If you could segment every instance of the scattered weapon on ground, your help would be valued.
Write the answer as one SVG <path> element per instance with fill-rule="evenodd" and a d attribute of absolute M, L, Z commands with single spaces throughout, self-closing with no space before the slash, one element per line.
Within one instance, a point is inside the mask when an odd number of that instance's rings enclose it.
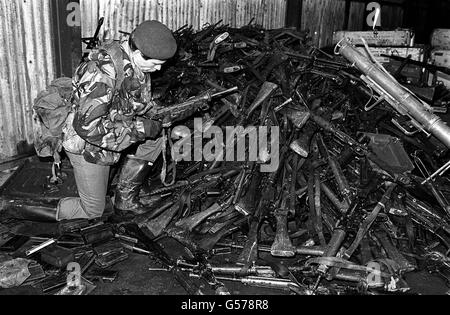
<path fill-rule="evenodd" d="M 448 256 L 450 252 L 450 185 L 446 173 L 449 168 L 450 130 L 444 121 L 450 93 L 429 87 L 423 94 L 417 86 L 402 86 L 379 65 L 359 54 L 352 45 L 343 40 L 337 48 L 342 57 L 329 56 L 311 45 L 307 33 L 288 29 L 268 31 L 252 24 L 240 29 L 222 26 L 220 22 L 197 32 L 187 25 L 174 32 L 181 47 L 180 54 L 154 80 L 155 98 L 174 105 L 153 107 L 146 115 L 173 128 L 182 122 L 192 131 L 192 117 L 195 112 L 202 110 L 204 132 L 214 125 L 223 131 L 223 139 L 194 139 L 202 146 L 215 144 L 212 159 L 197 161 L 187 159 L 178 163 L 174 186 L 158 186 L 158 179 L 150 178 L 152 190 L 141 191 L 141 201 L 148 206 L 149 212 L 137 216 L 130 222 L 117 225 L 118 231 L 108 235 L 135 253 L 155 257 L 190 294 L 206 294 L 197 282 L 207 282 L 216 293 L 229 294 L 223 282 L 228 281 L 300 294 L 376 294 L 382 292 L 405 292 L 404 275 L 415 270 L 431 272 L 448 281 Z M 80 246 L 79 238 L 73 236 L 91 224 L 81 221 L 61 224 L 57 241 L 58 246 Z M 168 238 L 183 245 L 186 256 L 174 258 L 157 243 Z M 229 147 L 244 144 L 246 158 L 229 160 L 226 154 Z M 240 126 L 250 133 L 238 141 L 235 135 L 226 135 L 227 126 Z M 280 157 L 278 171 L 264 174 L 259 166 Z M 436 106 L 428 106 L 410 91 L 421 93 L 421 99 L 434 99 Z M 50 279 L 45 290 L 64 283 L 65 279 Z M 227 266 L 211 262 L 222 257 L 228 259 Z M 99 29 L 89 43 L 94 47 Z M 1 204 L 20 204 L 16 199 Z M 279 139 L 281 150 L 278 155 L 276 143 Z M 249 144 L 256 144 L 256 155 Z M 250 137 L 255 129 L 258 138 Z"/>

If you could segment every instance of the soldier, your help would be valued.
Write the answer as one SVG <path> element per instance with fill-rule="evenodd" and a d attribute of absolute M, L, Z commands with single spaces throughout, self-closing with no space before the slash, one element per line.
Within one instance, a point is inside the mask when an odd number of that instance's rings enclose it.
<path fill-rule="evenodd" d="M 128 40 L 121 43 L 113 42 L 106 44 L 91 52 L 87 60 L 78 67 L 73 79 L 74 90 L 73 111 L 68 117 L 64 130 L 64 141 L 63 146 L 73 166 L 79 198 L 63 198 L 56 209 L 36 208 L 32 218 L 36 218 L 36 210 L 41 219 L 52 220 L 93 219 L 104 216 L 110 167 L 118 162 L 122 152 L 134 144 L 140 143 L 135 155 L 126 157 L 119 175 L 119 180 L 115 197 L 115 212 L 118 218 L 126 220 L 146 211 L 138 199 L 140 189 L 153 164 L 162 152 L 163 143 L 161 123 L 143 116 L 154 104 L 150 74 L 160 70 L 164 64 L 176 54 L 177 44 L 172 32 L 164 25 L 157 21 L 145 21 L 133 31 Z"/>

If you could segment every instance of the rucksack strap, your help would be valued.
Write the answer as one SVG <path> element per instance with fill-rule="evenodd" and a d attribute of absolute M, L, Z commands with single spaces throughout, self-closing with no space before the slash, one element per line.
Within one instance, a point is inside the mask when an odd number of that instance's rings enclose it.
<path fill-rule="evenodd" d="M 123 56 L 123 52 L 120 45 L 117 41 L 108 41 L 103 44 L 100 48 L 106 51 L 111 58 L 112 62 L 113 62 L 116 74 L 116 82 L 114 88 L 114 92 L 119 90 L 125 78 L 124 65 Z"/>

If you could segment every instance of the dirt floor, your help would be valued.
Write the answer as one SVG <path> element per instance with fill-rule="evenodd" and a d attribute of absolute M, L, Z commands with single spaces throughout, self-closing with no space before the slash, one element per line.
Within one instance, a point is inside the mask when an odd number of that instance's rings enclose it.
<path fill-rule="evenodd" d="M 149 271 L 150 268 L 159 268 L 149 258 L 141 255 L 131 254 L 130 259 L 113 267 L 113 270 L 119 271 L 119 275 L 116 281 L 112 283 L 97 283 L 97 287 L 93 294 L 96 295 L 186 295 L 186 292 L 174 279 L 170 272 L 158 271 Z M 405 278 L 412 290 L 407 294 L 422 295 L 443 295 L 450 294 L 450 289 L 442 279 L 425 272 L 409 273 Z M 230 282 L 224 282 L 232 295 L 289 295 L 289 291 L 263 289 L 245 286 L 244 285 Z M 204 285 L 205 292 L 208 292 L 208 286 Z M 210 294 L 215 294 L 211 290 Z"/>
<path fill-rule="evenodd" d="M 157 267 L 149 258 L 141 255 L 131 254 L 128 260 L 111 268 L 113 270 L 118 271 L 118 277 L 113 283 L 103 282 L 95 282 L 96 288 L 91 295 L 114 295 L 118 296 L 129 295 L 169 295 L 178 296 L 187 295 L 186 291 L 177 283 L 169 272 L 159 271 L 149 271 L 149 269 Z M 424 272 L 410 274 L 405 277 L 412 290 L 407 294 L 422 295 L 449 295 L 449 288 L 442 279 L 435 277 Z M 224 283 L 233 296 L 262 296 L 289 295 L 290 293 L 286 291 L 255 288 L 245 286 L 229 282 Z M 33 290 L 30 288 L 18 288 L 10 290 L 0 290 L 0 295 L 37 295 L 42 293 L 37 290 Z M 207 285 L 205 285 L 203 290 L 208 291 Z M 213 294 L 212 290 L 209 294 Z"/>
<path fill-rule="evenodd" d="M 170 272 L 160 271 L 149 271 L 150 268 L 160 268 L 156 264 L 151 261 L 148 257 L 132 254 L 129 260 L 113 267 L 113 270 L 119 271 L 119 275 L 116 281 L 112 283 L 96 283 L 97 287 L 92 295 L 187 295 L 186 291 L 179 285 Z M 248 287 L 232 283 L 226 283 L 226 285 L 232 295 L 283 295 L 288 294 L 290 292 Z M 215 293 L 208 288 L 208 284 L 201 285 L 203 291 L 209 294 Z"/>
<path fill-rule="evenodd" d="M 130 252 L 127 260 L 115 265 L 108 269 L 119 272 L 116 280 L 112 282 L 95 282 L 96 287 L 92 294 L 95 295 L 187 295 L 185 289 L 176 281 L 171 272 L 159 270 L 161 266 L 147 256 L 133 253 Z M 412 291 L 407 294 L 412 294 L 429 295 L 433 294 L 440 295 L 450 294 L 450 284 L 445 282 L 442 278 L 430 274 L 425 271 L 407 274 L 405 278 Z M 251 287 L 233 282 L 225 282 L 226 287 L 232 295 L 288 295 L 293 293 L 287 291 Z M 18 229 L 18 234 L 42 235 L 50 232 L 56 226 L 49 224 L 33 224 L 24 222 Z M 232 265 L 237 258 L 236 253 L 233 254 L 217 256 L 211 263 L 218 265 Z M 40 294 L 41 292 L 28 288 L 17 288 L 13 290 L 0 290 L 0 295 L 9 294 Z M 9 171 L 0 171 L 0 187 L 13 172 Z M 171 250 L 175 248 L 174 241 L 167 242 L 167 240 L 161 243 L 166 249 Z M 207 294 L 215 294 L 205 282 L 201 288 Z M 181 257 L 179 252 L 174 251 L 173 257 Z M 262 257 L 269 260 L 271 257 Z"/>
<path fill-rule="evenodd" d="M 149 256 L 128 252 L 128 259 L 107 269 L 118 273 L 117 277 L 113 282 L 101 281 L 93 281 L 96 287 L 91 295 L 187 295 L 186 291 L 175 279 L 171 272 L 161 270 L 162 266 Z M 423 271 L 410 273 L 404 277 L 411 290 L 406 294 L 423 295 L 443 295 L 450 294 L 450 286 L 441 278 Z M 275 290 L 245 286 L 239 283 L 231 282 L 224 282 L 229 291 L 233 295 L 289 295 L 293 293 L 283 290 Z M 17 233 L 22 234 L 43 235 L 52 231 L 54 225 L 48 224 L 24 222 L 17 229 Z M 159 242 L 170 255 L 174 259 L 187 257 L 182 247 L 175 240 L 166 239 Z M 210 262 L 213 266 L 233 265 L 237 258 L 237 251 L 231 254 L 215 256 Z M 11 290 L 0 291 L 0 295 L 5 294 L 43 294 L 41 292 L 23 288 Z M 214 293 L 208 284 L 199 280 L 194 280 L 205 294 L 213 295 Z M 270 262 L 270 255 L 262 256 L 263 261 L 257 263 L 261 266 L 264 262 Z M 288 265 L 292 260 L 284 262 Z"/>
<path fill-rule="evenodd" d="M 112 267 L 111 269 L 118 271 L 119 275 L 116 281 L 112 283 L 97 283 L 97 289 L 92 293 L 95 295 L 186 295 L 186 291 L 180 286 L 170 272 L 150 270 L 161 267 L 147 256 L 131 254 L 129 259 Z M 443 279 L 426 272 L 414 272 L 404 276 L 411 290 L 408 294 L 419 295 L 443 295 L 450 294 L 450 284 L 446 284 Z M 252 287 L 234 282 L 224 282 L 231 295 L 247 295 L 251 296 L 262 295 L 290 295 L 294 294 L 288 290 L 277 290 Z M 231 254 L 214 257 L 210 262 L 213 265 L 232 265 L 237 260 L 238 254 L 236 251 Z M 166 239 L 159 243 L 174 257 L 182 257 L 183 252 L 176 242 Z M 204 283 L 201 287 L 204 293 L 214 295 L 208 284 Z M 270 263 L 271 259 L 270 255 L 262 254 L 260 264 L 266 263 Z M 287 264 L 291 263 L 296 259 L 283 261 Z"/>

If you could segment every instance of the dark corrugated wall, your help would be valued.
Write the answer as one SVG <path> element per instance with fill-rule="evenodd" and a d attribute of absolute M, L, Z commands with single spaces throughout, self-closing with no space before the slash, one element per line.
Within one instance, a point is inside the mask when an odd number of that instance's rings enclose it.
<path fill-rule="evenodd" d="M 148 19 L 159 20 L 173 30 L 177 29 L 187 24 L 192 26 L 196 29 L 201 29 L 205 24 L 218 22 L 223 19 L 223 24 L 228 24 L 233 27 L 238 27 L 246 25 L 254 18 L 256 23 L 268 28 L 279 28 L 285 26 L 286 6 L 287 0 L 157 0 L 81 0 L 82 28 L 83 37 L 90 37 L 95 31 L 96 25 L 100 17 L 105 17 L 105 26 L 101 33 L 101 37 L 108 31 L 108 38 L 120 39 L 123 35 L 118 31 L 130 32 L 140 23 Z"/>

